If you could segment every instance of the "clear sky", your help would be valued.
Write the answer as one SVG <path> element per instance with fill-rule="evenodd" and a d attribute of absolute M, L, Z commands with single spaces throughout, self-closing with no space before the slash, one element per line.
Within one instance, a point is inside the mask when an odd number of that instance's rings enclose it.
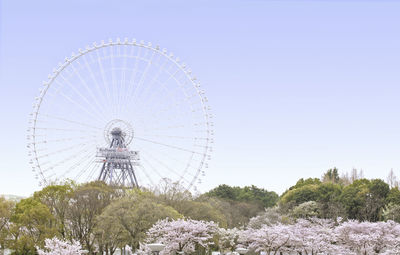
<path fill-rule="evenodd" d="M 26 144 L 26 133 L 28 118 L 35 97 L 42 82 L 57 64 L 79 48 L 103 39 L 123 37 L 143 39 L 171 50 L 191 67 L 204 86 L 215 116 L 215 145 L 210 166 L 199 190 L 205 191 L 222 183 L 241 186 L 253 184 L 280 193 L 302 177 L 320 177 L 324 170 L 337 166 L 341 172 L 362 168 L 367 178 L 385 178 L 391 167 L 400 176 L 400 1 L 327 1 L 263 1 L 259 0 L 199 1 L 42 1 L 0 0 L 0 142 L 0 194 L 28 195 L 39 189 L 28 164 Z"/>

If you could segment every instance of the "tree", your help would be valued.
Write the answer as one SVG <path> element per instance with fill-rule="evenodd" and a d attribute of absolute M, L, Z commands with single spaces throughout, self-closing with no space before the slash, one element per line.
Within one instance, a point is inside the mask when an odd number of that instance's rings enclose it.
<path fill-rule="evenodd" d="M 235 251 L 238 246 L 238 240 L 241 234 L 241 230 L 234 228 L 230 229 L 220 228 L 218 230 L 218 245 L 219 247 L 224 253 L 230 251 L 230 252 Z"/>
<path fill-rule="evenodd" d="M 191 253 L 199 249 L 207 250 L 210 245 L 213 244 L 213 238 L 218 229 L 216 224 L 212 222 L 199 221 L 187 219 L 170 220 L 166 219 L 158 222 L 151 227 L 147 233 L 147 242 L 160 242 L 166 245 L 165 249 L 159 254 L 164 255 L 174 254 L 176 252 L 184 252 L 184 254 Z"/>
<path fill-rule="evenodd" d="M 340 202 L 340 197 L 342 193 L 342 186 L 338 184 L 330 183 L 323 183 L 318 186 L 317 191 L 318 197 L 317 201 L 319 205 L 319 217 L 324 218 L 336 219 L 338 217 L 345 217 L 345 211 L 342 204 Z"/>
<path fill-rule="evenodd" d="M 399 185 L 399 181 L 397 179 L 396 175 L 394 173 L 393 169 L 391 169 L 387 177 L 387 182 L 390 188 L 394 188 L 397 187 L 398 189 Z"/>
<path fill-rule="evenodd" d="M 399 204 L 395 204 L 391 203 L 392 204 L 387 205 L 383 212 L 383 217 L 385 221 L 391 220 L 400 223 L 400 206 Z"/>
<path fill-rule="evenodd" d="M 176 219 L 182 217 L 178 212 L 171 207 L 158 203 L 156 198 L 150 193 L 137 190 L 131 194 L 115 201 L 108 205 L 100 216 L 97 217 L 96 232 L 98 243 L 106 249 L 108 254 L 113 254 L 116 248 L 128 245 L 134 248 L 138 248 L 140 242 L 144 240 L 147 230 L 151 228 L 157 221 L 165 218 Z"/>
<path fill-rule="evenodd" d="M 267 254 L 279 254 L 279 252 L 285 252 L 289 251 L 286 248 L 291 239 L 292 239 L 293 233 L 290 225 L 284 225 L 279 223 L 271 226 L 264 226 L 259 229 L 248 229 L 242 232 L 242 234 L 239 238 L 239 242 L 250 250 L 256 253 L 264 252 Z"/>
<path fill-rule="evenodd" d="M 9 236 L 10 226 L 10 221 L 12 213 L 12 209 L 14 208 L 15 204 L 11 201 L 9 201 L 2 197 L 0 197 L 0 251 L 6 248 L 6 241 Z"/>
<path fill-rule="evenodd" d="M 39 201 L 47 206 L 54 217 L 57 228 L 62 237 L 66 239 L 66 232 L 65 228 L 66 220 L 66 215 L 67 211 L 73 191 L 73 183 L 66 183 L 61 185 L 51 185 L 47 186 L 40 191 L 34 193 L 33 197 Z"/>
<path fill-rule="evenodd" d="M 372 223 L 367 221 L 363 222 L 359 222 L 354 220 L 350 220 L 343 223 L 334 229 L 334 231 L 337 237 L 337 242 L 340 246 L 358 254 L 397 254 L 391 252 L 400 246 L 400 230 L 399 225 L 392 221 L 384 222 L 374 222 Z"/>
<path fill-rule="evenodd" d="M 290 240 L 288 249 L 296 252 L 299 254 L 346 254 L 347 250 L 337 246 L 333 244 L 336 242 L 336 237 L 333 230 L 334 228 L 334 222 L 330 220 L 314 218 L 310 218 L 309 220 L 302 219 L 298 219 L 295 224 L 291 225 L 292 233 L 292 240 Z"/>
<path fill-rule="evenodd" d="M 242 188 L 238 187 L 233 187 L 223 184 L 211 190 L 205 194 L 206 196 L 235 201 L 248 202 L 253 202 L 259 204 L 261 208 L 271 207 L 275 205 L 280 197 L 274 192 L 268 191 L 264 189 L 259 188 L 253 185 L 251 186 L 246 186 Z"/>
<path fill-rule="evenodd" d="M 325 172 L 322 178 L 322 181 L 325 183 L 339 183 L 340 180 L 339 175 L 338 169 L 335 167 L 332 169 L 330 169 Z"/>
<path fill-rule="evenodd" d="M 340 200 L 344 207 L 346 211 L 348 218 L 361 220 L 376 221 L 380 219 L 382 211 L 386 203 L 386 199 L 389 192 L 389 187 L 386 183 L 381 180 L 377 179 L 371 180 L 363 179 L 354 181 L 351 185 L 346 186 L 343 190 Z"/>
<path fill-rule="evenodd" d="M 212 221 L 218 223 L 220 227 L 227 227 L 227 220 L 225 216 L 219 209 L 214 207 L 207 201 L 188 201 L 183 201 L 174 207 L 178 212 L 188 218 L 196 220 Z"/>
<path fill-rule="evenodd" d="M 296 206 L 305 202 L 312 201 L 316 201 L 319 199 L 319 195 L 317 191 L 320 184 L 320 182 L 316 184 L 308 184 L 300 185 L 297 187 L 293 188 L 288 191 L 281 197 L 280 202 L 282 204 L 291 204 L 294 206 Z"/>
<path fill-rule="evenodd" d="M 80 244 L 78 241 L 73 241 L 71 242 L 59 240 L 58 238 L 54 238 L 50 239 L 46 239 L 45 242 L 45 246 L 43 250 L 38 247 L 37 251 L 39 255 L 80 255 L 85 253 Z"/>
<path fill-rule="evenodd" d="M 10 231 L 15 239 L 11 249 L 15 250 L 16 254 L 35 254 L 35 246 L 42 246 L 46 238 L 53 237 L 57 232 L 56 228 L 54 228 L 54 218 L 50 212 L 49 208 L 47 206 L 32 198 L 22 199 L 19 203 L 17 203 L 13 214 L 11 218 L 13 225 Z"/>
<path fill-rule="evenodd" d="M 398 187 L 393 187 L 395 188 L 391 188 L 386 198 L 387 205 L 388 204 L 390 203 L 400 205 L 400 191 Z"/>
<path fill-rule="evenodd" d="M 265 225 L 270 226 L 275 225 L 279 223 L 289 223 L 290 221 L 290 217 L 281 213 L 281 209 L 278 207 L 274 207 L 272 208 L 266 208 L 264 212 L 261 213 L 255 217 L 253 217 L 249 220 L 248 227 L 248 228 L 255 229 L 259 229 Z"/>
<path fill-rule="evenodd" d="M 72 239 L 77 240 L 92 254 L 94 251 L 94 237 L 93 232 L 97 224 L 96 217 L 102 213 L 103 209 L 111 203 L 115 199 L 121 195 L 118 190 L 111 187 L 102 182 L 91 182 L 77 187 L 73 192 L 67 212 L 67 223 Z"/>
<path fill-rule="evenodd" d="M 294 208 L 291 214 L 294 218 L 302 218 L 304 219 L 309 218 L 316 217 L 320 215 L 319 207 L 320 209 L 320 207 L 318 203 L 314 201 L 308 201 L 299 205 Z"/>

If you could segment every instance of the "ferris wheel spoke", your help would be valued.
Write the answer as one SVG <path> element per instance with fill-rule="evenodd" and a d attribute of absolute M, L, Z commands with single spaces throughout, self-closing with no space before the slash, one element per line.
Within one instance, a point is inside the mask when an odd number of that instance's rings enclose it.
<path fill-rule="evenodd" d="M 128 86 L 128 90 L 125 97 L 125 101 L 128 101 L 130 97 L 129 96 L 131 93 L 131 91 L 134 91 L 135 79 L 136 76 L 138 71 L 139 57 L 141 53 L 142 49 L 142 47 L 139 47 L 138 50 L 137 55 L 135 58 L 135 62 L 134 67 L 132 70 L 132 71 Z"/>
<path fill-rule="evenodd" d="M 89 170 L 91 166 L 96 165 L 95 163 L 94 165 L 96 158 L 92 155 L 89 156 L 85 158 L 82 158 L 79 162 L 75 164 L 75 167 L 72 167 L 68 170 L 71 171 L 77 167 L 79 165 L 83 165 L 83 167 L 81 167 L 81 169 L 74 178 L 75 179 L 77 180 L 80 179 L 83 174 Z"/>
<path fill-rule="evenodd" d="M 153 156 L 150 154 L 146 153 L 152 160 L 158 163 L 158 164 L 162 166 L 171 173 L 175 174 L 178 178 L 180 178 L 189 183 L 190 183 L 187 179 L 182 176 L 182 174 L 177 172 L 166 164 Z"/>
<path fill-rule="evenodd" d="M 195 137 L 181 136 L 169 135 L 153 134 L 143 133 L 140 135 L 145 136 L 159 137 L 172 138 L 177 139 L 194 140 L 207 140 L 210 138 L 202 137 Z"/>
<path fill-rule="evenodd" d="M 92 100 L 97 106 L 98 108 L 95 109 L 102 109 L 105 111 L 106 111 L 104 108 L 104 104 L 101 104 L 99 101 L 98 97 L 95 96 L 93 91 L 89 87 L 86 81 L 82 77 L 77 70 L 74 64 L 72 63 L 71 62 L 70 66 L 72 69 L 74 73 L 79 79 L 81 83 L 89 94 Z"/>
<path fill-rule="evenodd" d="M 145 157 L 141 156 L 141 158 L 146 164 L 147 165 L 154 171 L 152 172 L 155 172 L 160 178 L 161 179 L 165 178 L 165 175 L 162 175 L 152 163 L 150 163 L 151 161 L 146 159 Z M 154 182 L 153 183 L 154 185 Z"/>
<path fill-rule="evenodd" d="M 99 130 L 102 130 L 102 128 L 96 127 L 86 123 L 84 123 L 80 121 L 65 119 L 67 118 L 52 115 L 46 114 L 40 114 L 43 116 L 49 118 L 60 120 L 66 122 L 75 124 L 86 127 Z"/>
<path fill-rule="evenodd" d="M 70 141 L 78 139 L 81 140 L 89 138 L 86 136 L 82 136 L 78 137 L 70 137 L 59 139 L 42 140 L 40 140 L 34 143 L 39 144 L 54 143 L 52 142 L 56 143 L 61 142 Z M 90 136 L 88 137 L 93 137 L 97 138 L 97 136 Z"/>
<path fill-rule="evenodd" d="M 63 79 L 64 83 L 69 86 L 72 90 L 73 91 L 86 103 L 86 105 L 90 107 L 94 115 L 97 115 L 96 119 L 97 118 L 103 119 L 102 113 L 97 110 L 91 103 L 88 98 L 81 93 L 78 89 L 76 89 L 74 85 L 63 76 L 65 75 L 60 74 L 59 76 Z M 88 112 L 87 107 L 85 107 L 78 103 L 70 97 L 61 92 L 60 93 L 61 97 L 62 96 L 72 103 L 73 103 L 77 105 L 82 109 L 87 112 Z M 56 82 L 56 83 L 61 84 L 57 79 Z"/>
<path fill-rule="evenodd" d="M 77 157 L 83 153 L 84 153 L 91 149 L 87 147 L 89 146 L 85 146 L 83 149 L 79 150 L 79 152 L 72 155 L 62 160 L 55 163 L 46 169 L 53 169 L 61 164 L 63 164 L 69 161 L 76 159 L 76 157 Z M 42 166 L 52 162 L 48 161 L 40 164 Z"/>
<path fill-rule="evenodd" d="M 142 107 L 145 109 L 149 106 L 154 105 L 154 100 L 156 99 L 153 99 L 155 94 L 161 89 L 162 89 L 169 94 L 168 88 L 167 90 L 166 87 L 165 87 L 168 81 L 174 77 L 180 71 L 179 69 L 172 74 L 173 75 L 170 74 L 166 81 L 160 82 L 158 82 L 158 88 L 160 88 L 157 90 L 153 90 L 152 96 L 151 100 L 147 100 L 147 104 L 146 104 Z M 165 72 L 169 73 L 168 71 Z M 135 109 L 134 107 L 133 109 Z"/>
<path fill-rule="evenodd" d="M 57 128 L 49 127 L 51 128 L 41 127 L 37 127 L 34 129 L 41 130 L 45 130 L 60 131 L 75 132 L 92 133 L 93 133 L 93 131 L 80 129 L 75 129 L 61 128 Z"/>
<path fill-rule="evenodd" d="M 112 94 L 115 110 L 115 115 L 118 116 L 119 112 L 119 107 L 118 96 L 116 90 L 116 84 L 114 63 L 113 47 L 109 47 L 110 53 L 111 74 L 112 78 L 111 79 Z"/>
<path fill-rule="evenodd" d="M 150 184 L 150 185 L 155 186 L 155 184 L 153 180 L 151 178 L 147 172 L 147 171 L 144 166 L 140 164 L 138 167 L 139 167 L 143 170 L 142 171 L 148 180 L 149 180 Z"/>
<path fill-rule="evenodd" d="M 99 51 L 96 51 L 97 62 L 100 68 L 100 71 L 104 87 L 105 87 L 106 94 L 108 99 L 107 102 L 111 102 L 111 97 L 108 84 L 105 73 L 104 69 L 100 56 Z"/>
<path fill-rule="evenodd" d="M 79 147 L 89 144 L 87 143 L 94 144 L 95 139 L 91 139 L 89 140 L 84 141 L 86 142 L 81 143 L 71 146 L 58 150 L 49 152 L 45 154 L 38 156 L 37 159 L 38 159 L 53 155 L 67 151 L 72 150 L 70 149 L 81 148 Z M 89 143 L 92 142 L 94 143 Z"/>
<path fill-rule="evenodd" d="M 154 167 L 152 163 L 149 163 L 151 162 L 147 160 L 143 157 L 141 157 L 141 161 L 142 159 L 144 163 L 150 167 L 153 172 L 161 178 L 163 178 L 163 175 L 161 174 L 160 173 L 157 169 L 157 168 Z M 153 181 L 146 171 L 144 171 L 144 172 L 146 176 L 150 181 L 150 182 L 154 183 Z M 139 165 L 142 166 L 144 169 L 144 166 L 143 165 Z"/>
<path fill-rule="evenodd" d="M 188 153 L 203 154 L 201 153 L 187 149 L 176 146 L 163 143 L 147 139 L 138 137 L 136 135 L 135 139 L 136 139 L 147 142 L 163 146 L 171 148 L 178 150 L 188 152 Z"/>
<path fill-rule="evenodd" d="M 179 86 L 185 97 L 184 98 L 182 101 L 187 101 L 188 95 L 185 89 L 184 89 L 187 84 L 187 82 L 186 81 L 183 85 L 180 80 L 179 82 L 180 76 L 179 78 L 175 76 L 176 74 L 177 73 L 172 74 L 167 71 L 166 71 L 169 75 L 169 79 L 172 78 Z M 168 93 L 169 92 L 168 90 L 164 90 Z M 169 94 L 170 97 L 173 97 L 171 96 L 173 95 Z M 165 89 L 164 84 L 163 87 Z M 174 102 L 175 104 L 177 103 L 175 102 Z M 191 106 L 190 108 L 192 108 Z"/>
<path fill-rule="evenodd" d="M 93 118 L 98 120 L 99 116 L 96 116 L 96 113 L 88 110 L 88 109 L 79 103 L 74 100 L 70 97 L 61 92 L 59 92 L 59 95 L 74 105 L 78 106 L 81 110 L 85 112 Z M 57 80 L 56 83 L 59 83 Z"/>
<path fill-rule="evenodd" d="M 127 62 L 128 58 L 133 58 L 134 48 L 135 47 L 131 47 L 130 53 L 128 55 L 126 48 L 125 49 L 124 54 L 126 54 L 124 57 L 124 61 L 122 73 L 123 73 L 123 77 L 121 83 L 121 99 L 120 101 L 123 106 L 126 106 L 127 102 L 126 96 L 130 88 L 127 75 L 128 77 L 128 71 L 131 69 L 127 67 Z M 131 78 L 135 70 L 133 68 Z M 135 65 L 138 61 L 136 57 L 135 63 Z M 122 88 L 123 86 L 123 90 Z"/>
<path fill-rule="evenodd" d="M 164 153 L 160 151 L 156 151 L 158 152 L 153 152 L 159 154 L 181 164 L 185 165 L 185 170 L 189 168 L 193 168 L 195 167 L 190 164 L 190 160 L 188 161 L 184 161 L 171 156 L 170 154 Z M 151 154 L 146 151 L 148 150 L 144 150 L 143 152 L 151 157 Z M 189 158 L 191 158 L 193 157 L 193 153 L 191 154 L 190 154 Z M 191 176 L 194 177 L 194 175 L 190 173 L 187 173 Z M 176 171 L 175 173 L 177 173 Z M 179 175 L 181 175 L 180 173 Z"/>
<path fill-rule="evenodd" d="M 142 85 L 147 75 L 149 69 L 152 64 L 152 61 L 154 57 L 155 53 L 154 51 L 153 51 L 149 60 L 148 61 L 146 66 L 139 80 L 139 81 L 133 90 L 132 96 L 127 98 L 131 98 L 133 102 L 135 100 L 136 94 L 138 90 Z"/>
<path fill-rule="evenodd" d="M 92 181 L 95 174 L 98 170 L 98 166 L 95 161 L 91 163 L 92 165 L 91 169 L 92 170 L 88 171 L 87 179 L 86 177 L 85 182 L 89 182 L 91 179 Z"/>
<path fill-rule="evenodd" d="M 85 54 L 83 58 L 85 63 L 86 68 L 89 72 L 91 78 L 96 86 L 97 91 L 103 91 L 100 87 L 100 85 L 97 79 L 96 78 L 94 73 L 91 67 L 90 66 L 86 56 Z M 107 102 L 106 95 L 105 97 L 104 93 L 100 93 L 101 96 L 103 100 L 103 102 Z M 106 107 L 105 109 L 107 110 Z"/>
<path fill-rule="evenodd" d="M 95 158 L 92 152 L 88 151 L 90 152 L 84 154 L 83 153 L 81 157 L 77 157 L 77 159 L 71 163 L 71 166 L 60 176 L 64 177 L 66 176 L 76 169 L 77 169 L 77 167 L 81 166 L 81 170 L 79 172 L 83 171 L 84 173 L 87 169 L 87 168 Z M 77 178 L 76 175 L 75 178 Z"/>
<path fill-rule="evenodd" d="M 123 59 L 123 63 L 121 71 L 121 77 L 119 93 L 119 98 L 120 106 L 122 109 L 123 105 L 123 96 L 126 90 L 125 87 L 126 74 L 126 70 L 127 62 L 128 58 L 124 57 Z M 127 49 L 126 45 L 123 45 L 122 48 L 123 46 L 124 55 L 128 54 L 127 53 Z M 119 49 L 119 53 L 121 53 L 121 46 L 117 48 Z M 121 55 L 118 56 L 121 57 Z"/>
<path fill-rule="evenodd" d="M 156 73 L 152 79 L 149 83 L 141 93 L 141 94 L 137 96 L 138 100 L 136 100 L 133 97 L 131 101 L 135 103 L 134 104 L 131 108 L 133 109 L 137 109 L 136 108 L 140 98 L 142 102 L 144 100 L 141 98 L 144 98 L 145 92 L 149 91 L 153 84 L 158 83 L 158 78 L 162 73 L 163 70 L 165 66 L 168 62 L 169 61 L 165 59 L 163 63 L 157 65 L 158 67 Z M 155 89 L 154 88 L 153 93 L 151 94 L 154 94 Z M 145 108 L 145 107 L 146 106 L 142 107 Z M 155 63 L 154 65 L 156 65 Z"/>

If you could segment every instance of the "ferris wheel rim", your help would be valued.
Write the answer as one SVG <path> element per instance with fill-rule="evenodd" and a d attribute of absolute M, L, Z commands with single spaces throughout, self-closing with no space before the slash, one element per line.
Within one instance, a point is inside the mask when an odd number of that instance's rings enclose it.
<path fill-rule="evenodd" d="M 134 39 L 130 41 L 126 39 L 122 42 L 119 38 L 115 41 L 109 40 L 107 43 L 102 40 L 100 44 L 94 43 L 92 47 L 88 46 L 83 50 L 79 49 L 77 55 L 73 54 L 70 58 L 65 58 L 64 63 L 59 64 L 58 68 L 54 69 L 52 74 L 48 75 L 48 80 L 42 83 L 44 88 L 40 90 L 40 93 L 36 100 L 38 102 L 34 104 L 32 114 L 33 118 L 31 119 L 32 123 L 28 130 L 29 135 L 33 141 L 28 143 L 29 152 L 31 160 L 35 162 L 32 167 L 34 171 L 39 175 L 44 185 L 48 185 L 50 181 L 45 175 L 39 162 L 39 159 L 36 140 L 36 129 L 40 108 L 46 95 L 48 90 L 62 71 L 81 57 L 91 52 L 102 48 L 120 45 L 134 46 L 147 49 L 159 54 L 174 64 L 177 68 L 183 72 L 188 79 L 195 90 L 201 104 L 204 120 L 206 124 L 207 130 L 206 138 L 207 142 L 203 152 L 203 158 L 195 174 L 195 176 L 189 184 L 188 188 L 192 187 L 194 183 L 198 178 L 207 158 L 209 155 L 211 146 L 210 145 L 213 141 L 212 120 L 211 122 L 212 115 L 209 111 L 208 101 L 207 97 L 203 96 L 200 85 L 195 76 L 193 76 L 190 69 L 188 69 L 185 63 L 180 64 L 179 58 L 175 58 L 171 52 L 169 55 L 166 49 L 161 50 L 159 46 L 154 46 L 150 43 L 145 44 L 143 40 L 139 43 Z"/>

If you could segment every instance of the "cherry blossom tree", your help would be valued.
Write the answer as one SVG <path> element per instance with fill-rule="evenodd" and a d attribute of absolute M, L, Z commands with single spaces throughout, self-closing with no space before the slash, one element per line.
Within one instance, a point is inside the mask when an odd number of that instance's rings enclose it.
<path fill-rule="evenodd" d="M 87 252 L 83 250 L 79 242 L 77 241 L 70 242 L 61 240 L 55 237 L 56 238 L 50 239 L 46 239 L 45 242 L 45 249 L 43 250 L 37 248 L 37 251 L 39 255 L 79 255 L 84 254 Z"/>
<path fill-rule="evenodd" d="M 162 252 L 159 253 L 162 255 L 173 254 L 176 252 L 185 254 L 189 254 L 200 248 L 206 249 L 213 244 L 213 238 L 218 229 L 217 225 L 213 222 L 200 221 L 188 219 L 183 219 L 173 220 L 165 219 L 159 221 L 150 228 L 147 233 L 147 242 L 157 242 L 162 243 L 166 246 Z"/>
<path fill-rule="evenodd" d="M 308 220 L 302 219 L 298 219 L 295 224 L 291 225 L 292 239 L 289 243 L 288 248 L 295 252 L 299 254 L 308 254 L 312 255 L 317 254 L 350 254 L 348 250 L 341 247 L 335 246 L 336 240 L 336 236 L 333 231 L 335 222 L 331 220 L 321 219 L 316 218 L 312 218 Z"/>
<path fill-rule="evenodd" d="M 249 249 L 257 253 L 264 252 L 267 254 L 278 254 L 281 252 L 287 252 L 289 242 L 293 239 L 293 235 L 292 230 L 290 225 L 284 225 L 279 223 L 275 225 L 269 226 L 265 225 L 259 229 L 248 229 L 242 232 L 242 234 L 239 238 L 239 242 L 245 246 Z"/>
<path fill-rule="evenodd" d="M 231 229 L 219 228 L 218 231 L 219 242 L 218 242 L 220 249 L 224 252 L 229 251 L 233 251 L 237 248 L 239 236 L 241 235 L 241 230 L 234 228 Z"/>
<path fill-rule="evenodd" d="M 384 222 L 359 222 L 355 220 L 350 220 L 341 224 L 335 228 L 335 231 L 339 245 L 353 251 L 357 254 L 400 254 L 396 253 L 400 250 L 400 225 L 392 221 Z"/>

